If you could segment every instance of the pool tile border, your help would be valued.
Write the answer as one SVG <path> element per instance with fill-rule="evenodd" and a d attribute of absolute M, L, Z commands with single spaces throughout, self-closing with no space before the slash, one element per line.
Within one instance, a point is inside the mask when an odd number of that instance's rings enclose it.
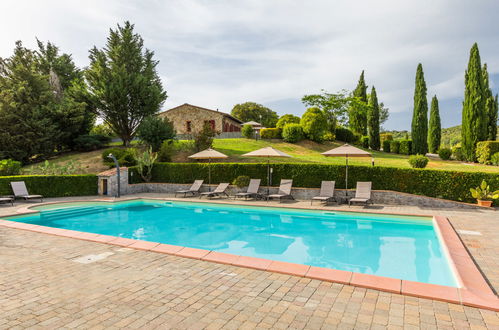
<path fill-rule="evenodd" d="M 452 265 L 455 269 L 461 283 L 462 287 L 458 288 L 397 279 L 379 276 L 284 262 L 252 257 L 232 255 L 220 252 L 124 238 L 36 225 L 0 219 L 0 226 L 95 242 L 141 250 L 159 253 L 248 268 L 344 284 L 417 297 L 436 300 L 496 311 L 499 311 L 499 300 L 490 287 L 476 265 L 448 219 L 442 216 L 434 216 L 433 221 L 437 226 Z M 25 213 L 36 213 L 37 211 L 30 210 Z M 114 201 L 104 200 L 108 202 Z"/>

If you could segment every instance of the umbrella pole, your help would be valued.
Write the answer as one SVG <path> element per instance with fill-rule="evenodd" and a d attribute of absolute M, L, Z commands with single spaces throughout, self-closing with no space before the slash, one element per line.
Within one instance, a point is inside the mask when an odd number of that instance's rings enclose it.
<path fill-rule="evenodd" d="M 270 160 L 268 156 L 267 177 L 267 195 L 271 194 L 269 193 L 270 189 Z"/>
<path fill-rule="evenodd" d="M 209 158 L 209 192 L 211 192 L 211 158 Z"/>
<path fill-rule="evenodd" d="M 348 197 L 348 155 L 346 155 L 346 174 L 345 178 L 346 182 L 345 193 L 346 197 Z"/>

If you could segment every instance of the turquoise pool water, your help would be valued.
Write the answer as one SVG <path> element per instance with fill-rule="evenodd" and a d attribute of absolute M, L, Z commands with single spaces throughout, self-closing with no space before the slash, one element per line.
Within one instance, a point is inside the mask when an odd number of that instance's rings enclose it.
<path fill-rule="evenodd" d="M 348 212 L 323 211 L 227 205 L 210 203 L 178 202 L 169 202 L 154 200 L 137 200 L 117 203 L 81 203 L 50 205 L 38 207 L 39 213 L 33 215 L 12 217 L 8 220 L 60 228 L 150 241 L 217 251 L 234 254 L 343 270 L 456 287 L 457 283 L 434 227 L 431 218 Z"/>

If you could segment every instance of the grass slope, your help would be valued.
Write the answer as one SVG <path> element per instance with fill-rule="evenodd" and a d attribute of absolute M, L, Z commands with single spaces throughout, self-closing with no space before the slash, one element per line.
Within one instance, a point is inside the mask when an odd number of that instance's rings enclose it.
<path fill-rule="evenodd" d="M 345 159 L 342 157 L 324 157 L 320 153 L 339 146 L 343 143 L 333 142 L 327 142 L 320 144 L 309 141 L 303 141 L 296 144 L 287 143 L 280 140 L 255 140 L 240 138 L 242 139 L 216 139 L 214 142 L 214 148 L 230 157 L 228 159 L 220 160 L 220 162 L 246 162 L 250 163 L 259 162 L 266 162 L 266 158 L 256 158 L 242 157 L 242 154 L 264 147 L 271 146 L 287 153 L 293 158 L 280 158 L 270 159 L 274 162 L 289 163 L 308 163 L 345 164 Z M 82 168 L 82 173 L 97 173 L 108 169 L 102 162 L 101 157 L 102 150 L 95 151 L 82 153 L 71 153 L 55 158 L 49 161 L 58 164 L 63 164 L 71 160 L 78 162 Z M 444 170 L 467 171 L 478 171 L 492 173 L 499 173 L 499 167 L 453 161 L 443 161 L 439 159 L 431 159 L 426 168 Z M 372 151 L 375 162 L 375 166 L 385 166 L 406 168 L 410 168 L 407 160 L 409 156 L 380 152 Z M 371 165 L 371 158 L 367 158 L 349 158 L 349 164 L 356 165 Z M 193 152 L 185 151 L 173 159 L 178 162 L 187 162 L 187 156 Z M 38 164 L 33 164 L 25 167 L 25 170 Z M 183 144 L 187 141 L 181 141 Z"/>

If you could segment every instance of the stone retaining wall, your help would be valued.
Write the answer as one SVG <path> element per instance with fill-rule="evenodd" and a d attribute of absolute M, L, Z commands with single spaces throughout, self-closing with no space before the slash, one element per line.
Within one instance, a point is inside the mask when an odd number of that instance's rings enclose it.
<path fill-rule="evenodd" d="M 429 197 L 398 192 L 385 190 L 373 190 L 372 197 L 374 204 L 401 205 L 408 205 L 424 207 L 445 208 L 460 208 L 477 209 L 477 205 Z M 131 194 L 136 193 L 157 193 L 174 194 L 176 191 L 190 188 L 191 184 L 148 183 L 141 183 L 128 185 L 127 189 L 127 193 Z M 292 188 L 292 194 L 296 200 L 309 200 L 320 193 L 318 188 Z M 335 197 L 342 201 L 345 201 L 345 190 L 341 189 L 335 189 Z M 233 195 L 238 192 L 246 191 L 246 189 L 240 189 L 234 186 L 230 186 L 227 191 L 229 195 Z M 270 193 L 278 193 L 278 187 L 270 187 Z M 204 184 L 201 189 L 201 192 L 208 191 L 208 185 Z M 353 191 L 348 191 L 349 197 L 353 197 L 356 193 Z M 260 187 L 260 193 L 266 192 L 267 187 Z M 211 185 L 211 191 L 218 185 Z"/>

